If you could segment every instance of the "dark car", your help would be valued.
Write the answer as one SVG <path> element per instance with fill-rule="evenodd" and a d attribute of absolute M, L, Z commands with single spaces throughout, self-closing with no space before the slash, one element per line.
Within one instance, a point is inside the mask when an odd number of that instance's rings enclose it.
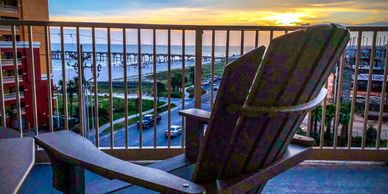
<path fill-rule="evenodd" d="M 152 127 L 154 124 L 154 115 L 152 114 L 147 114 L 142 117 L 142 128 L 144 129 Z M 157 124 L 159 124 L 161 120 L 161 117 L 158 113 L 157 115 L 157 121 L 156 119 Z M 137 125 L 139 129 L 140 127 L 140 123 L 138 120 Z"/>

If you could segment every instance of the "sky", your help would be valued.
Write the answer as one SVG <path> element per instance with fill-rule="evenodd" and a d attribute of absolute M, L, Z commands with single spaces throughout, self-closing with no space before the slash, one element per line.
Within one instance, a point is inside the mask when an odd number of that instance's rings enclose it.
<path fill-rule="evenodd" d="M 49 6 L 50 20 L 69 21 L 106 22 L 131 23 L 172 24 L 224 25 L 299 25 L 305 23 L 313 24 L 333 22 L 348 25 L 371 24 L 388 25 L 388 0 L 74 0 L 70 1 L 56 0 L 49 0 Z"/>
<path fill-rule="evenodd" d="M 293 25 L 327 23 L 337 23 L 347 25 L 388 25 L 388 0 L 73 0 L 69 1 L 61 0 L 49 0 L 49 10 L 50 20 L 57 21 L 98 22 L 131 23 L 164 24 L 222 25 Z M 137 44 L 137 30 L 127 29 L 127 44 Z M 120 44 L 122 40 L 122 31 L 113 28 L 111 34 L 113 44 Z M 157 44 L 166 45 L 167 41 L 167 31 L 157 30 Z M 142 44 L 152 44 L 152 31 L 142 30 Z M 240 45 L 241 32 L 231 32 L 230 45 L 235 46 Z M 97 31 L 97 43 L 106 44 L 107 32 L 101 29 Z M 181 31 L 172 31 L 172 45 L 181 45 Z M 81 42 L 91 43 L 91 31 L 81 29 Z M 225 45 L 226 32 L 216 32 L 216 45 Z M 259 45 L 267 45 L 269 41 L 269 32 L 260 32 Z M 65 42 L 75 42 L 75 30 L 66 29 Z M 255 37 L 253 32 L 245 32 L 246 46 L 253 46 Z M 193 45 L 195 41 L 195 33 L 186 31 L 186 45 Z M 54 35 L 51 42 L 60 42 L 59 30 L 53 29 Z M 203 45 L 211 45 L 211 34 L 205 34 Z M 387 34 L 377 34 L 384 38 Z M 279 35 L 275 33 L 275 37 Z M 367 34 L 364 36 L 372 36 Z"/>

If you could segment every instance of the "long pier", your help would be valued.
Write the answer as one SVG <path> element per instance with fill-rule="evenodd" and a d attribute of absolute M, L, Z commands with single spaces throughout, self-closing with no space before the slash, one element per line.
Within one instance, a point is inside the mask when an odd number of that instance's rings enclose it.
<path fill-rule="evenodd" d="M 171 54 L 171 61 L 174 62 L 180 62 L 184 59 L 186 61 L 194 61 L 195 59 L 195 55 L 186 54 L 184 57 L 180 54 Z M 111 57 L 112 61 L 117 62 L 122 62 L 124 53 L 122 52 L 111 52 Z M 153 62 L 154 54 L 152 53 L 141 53 L 142 62 Z M 65 51 L 65 60 L 77 59 L 78 55 L 77 51 Z M 107 61 L 108 57 L 108 52 L 96 52 L 96 61 Z M 156 61 L 159 63 L 163 63 L 168 61 L 168 54 L 156 54 Z M 137 62 L 138 57 L 138 53 L 127 53 L 127 62 Z M 52 51 L 51 54 L 52 59 L 59 60 L 62 56 L 62 52 L 59 50 L 55 50 L 57 51 Z M 92 58 L 92 52 L 88 51 L 83 51 L 83 57 L 86 58 Z M 203 56 L 203 62 L 207 62 L 211 61 L 211 56 Z M 216 62 L 217 61 L 225 61 L 225 57 L 215 57 Z"/>

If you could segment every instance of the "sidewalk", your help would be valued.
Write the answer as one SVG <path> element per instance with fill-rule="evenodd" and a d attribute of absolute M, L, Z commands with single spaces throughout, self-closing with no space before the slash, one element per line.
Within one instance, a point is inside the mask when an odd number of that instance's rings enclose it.
<path fill-rule="evenodd" d="M 107 123 L 99 127 L 99 134 L 106 129 L 110 127 L 110 123 Z M 125 121 L 125 117 L 122 117 L 122 118 L 114 120 L 113 123 L 113 125 L 121 122 Z M 153 108 L 146 111 L 143 111 L 142 114 L 143 115 L 151 113 L 155 110 Z M 132 119 L 139 116 L 139 113 L 137 114 L 129 115 L 127 118 L 129 119 L 127 120 Z M 167 106 L 169 104 L 164 104 L 164 105 L 157 107 L 160 108 Z"/>

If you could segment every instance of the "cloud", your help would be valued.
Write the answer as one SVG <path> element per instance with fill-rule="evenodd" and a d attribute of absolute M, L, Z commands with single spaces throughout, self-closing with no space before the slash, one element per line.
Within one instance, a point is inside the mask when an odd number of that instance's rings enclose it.
<path fill-rule="evenodd" d="M 291 1 L 281 0 L 277 1 L 267 0 L 196 0 L 189 1 L 177 0 L 164 1 L 162 0 L 134 0 L 130 1 L 120 0 L 115 1 L 116 5 L 106 0 L 95 1 L 92 3 L 86 0 L 78 0 L 81 2 L 76 6 L 72 5 L 68 5 L 60 1 L 50 1 L 50 20 L 76 21 L 105 22 L 144 23 L 167 24 L 200 24 L 205 25 L 209 24 L 230 25 L 283 25 L 288 22 L 293 24 L 331 22 L 346 24 L 355 24 L 370 23 L 380 21 L 388 21 L 388 1 L 384 0 L 351 0 L 347 1 L 331 0 L 297 0 Z M 288 15 L 293 18 L 287 18 Z"/>

